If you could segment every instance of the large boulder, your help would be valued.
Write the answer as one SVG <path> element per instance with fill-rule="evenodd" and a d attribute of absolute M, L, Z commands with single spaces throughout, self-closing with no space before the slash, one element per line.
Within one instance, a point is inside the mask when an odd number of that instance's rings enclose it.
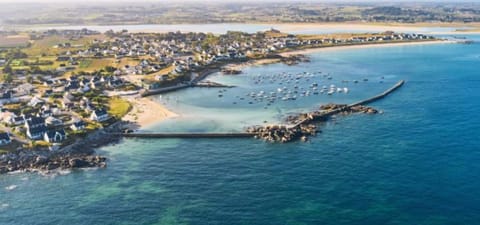
<path fill-rule="evenodd" d="M 43 165 L 49 162 L 48 158 L 45 156 L 40 155 L 36 157 L 34 164 L 35 165 L 40 166 L 38 165 Z"/>
<path fill-rule="evenodd" d="M 89 166 L 90 164 L 89 162 L 83 159 L 78 158 L 74 158 L 69 160 L 69 166 L 72 168 L 80 168 Z"/>

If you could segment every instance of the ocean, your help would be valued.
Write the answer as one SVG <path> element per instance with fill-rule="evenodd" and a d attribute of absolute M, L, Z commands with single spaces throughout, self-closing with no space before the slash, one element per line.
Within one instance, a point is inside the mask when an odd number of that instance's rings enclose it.
<path fill-rule="evenodd" d="M 479 224 L 480 218 L 480 112 L 480 43 L 468 44 L 445 44 L 345 49 L 310 53 L 311 62 L 292 66 L 273 64 L 244 68 L 243 74 L 234 76 L 212 75 L 209 80 L 237 86 L 221 92 L 220 98 L 218 89 L 194 88 L 155 98 L 183 116 L 147 128 L 146 131 L 238 131 L 249 125 L 280 122 L 285 115 L 297 112 L 306 112 L 328 102 L 348 103 L 380 93 L 402 78 L 407 84 L 386 98 L 371 105 L 383 114 L 339 116 L 320 126 L 322 132 L 306 143 L 273 144 L 253 139 L 126 139 L 116 145 L 100 148 L 99 152 L 109 158 L 107 169 L 78 170 L 50 176 L 28 173 L 0 175 L 0 225 L 59 224 L 141 224 L 238 225 L 299 224 L 303 225 L 330 224 Z M 300 90 L 307 90 L 312 82 L 317 82 L 320 87 L 324 85 L 348 88 L 348 93 L 323 94 L 301 97 L 299 93 L 296 101 L 277 101 L 271 105 L 247 99 L 250 92 L 274 92 L 283 87 L 291 88 L 294 82 L 279 84 L 279 79 L 286 74 L 305 74 L 297 84 Z M 480 36 L 468 36 L 479 41 Z"/>

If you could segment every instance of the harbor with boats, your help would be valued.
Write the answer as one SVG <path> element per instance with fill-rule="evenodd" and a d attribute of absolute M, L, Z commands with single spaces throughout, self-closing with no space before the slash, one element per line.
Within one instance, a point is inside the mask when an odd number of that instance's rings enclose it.
<path fill-rule="evenodd" d="M 405 81 L 401 80 L 390 88 L 379 94 L 369 98 L 350 104 L 329 104 L 320 106 L 319 110 L 307 113 L 301 113 L 297 115 L 289 117 L 285 119 L 286 125 L 276 124 L 277 125 L 255 126 L 249 127 L 243 132 L 227 132 L 221 133 L 217 132 L 209 133 L 187 132 L 178 132 L 136 133 L 129 131 L 122 134 L 124 137 L 133 138 L 240 138 L 253 137 L 257 139 L 262 139 L 266 141 L 283 143 L 300 140 L 306 142 L 310 136 L 315 136 L 319 131 L 317 123 L 326 121 L 332 116 L 339 114 L 347 115 L 354 113 L 359 113 L 376 114 L 379 110 L 363 105 L 382 99 L 404 85 Z M 258 95 L 262 99 L 264 93 L 260 92 Z M 256 97 L 258 94 L 250 94 L 250 97 Z M 317 85 L 313 85 L 315 88 Z"/>

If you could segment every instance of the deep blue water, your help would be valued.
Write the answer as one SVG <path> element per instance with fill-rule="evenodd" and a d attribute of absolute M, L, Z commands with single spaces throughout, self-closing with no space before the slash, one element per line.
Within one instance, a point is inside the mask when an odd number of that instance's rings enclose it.
<path fill-rule="evenodd" d="M 436 45 L 384 47 L 319 52 L 312 54 L 312 63 L 290 67 L 278 64 L 247 68 L 244 74 L 237 77 L 213 76 L 213 80 L 238 84 L 239 87 L 227 91 L 220 101 L 215 89 L 191 89 L 168 96 L 179 100 L 168 107 L 175 108 L 186 116 L 151 127 L 155 130 L 234 130 L 243 126 L 249 114 L 275 121 L 277 112 L 303 111 L 329 101 L 350 102 L 379 92 L 401 79 L 406 79 L 406 85 L 387 98 L 372 105 L 385 112 L 379 115 L 357 115 L 337 118 L 322 127 L 322 133 L 307 143 L 271 144 L 251 139 L 154 140 L 128 139 L 117 145 L 103 148 L 99 151 L 109 157 L 109 167 L 105 169 L 72 171 L 69 175 L 43 176 L 36 174 L 12 174 L 0 176 L 0 224 L 239 224 L 426 224 L 478 224 L 480 220 L 480 105 L 480 72 L 480 45 L 441 44 Z M 349 83 L 350 93 L 328 97 L 323 95 L 300 99 L 289 103 L 282 102 L 265 110 L 263 104 L 231 104 L 236 95 L 248 93 L 253 90 L 270 88 L 267 84 L 253 87 L 249 85 L 255 76 L 272 75 L 287 71 L 320 71 L 329 72 L 334 79 L 320 82 L 340 84 L 338 80 L 369 79 L 356 85 Z M 203 114 L 194 122 L 187 122 L 196 115 Z M 384 76 L 384 83 L 379 83 L 380 76 Z"/>

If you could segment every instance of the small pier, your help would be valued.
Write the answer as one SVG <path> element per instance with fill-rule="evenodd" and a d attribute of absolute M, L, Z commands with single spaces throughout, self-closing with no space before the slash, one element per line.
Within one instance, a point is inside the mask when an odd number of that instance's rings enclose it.
<path fill-rule="evenodd" d="M 194 133 L 124 133 L 120 134 L 124 137 L 135 138 L 251 138 L 255 136 L 255 134 L 243 132 L 233 133 L 235 132 L 215 133 L 198 133 L 192 132 Z"/>
<path fill-rule="evenodd" d="M 232 88 L 236 86 L 222 84 L 220 83 L 209 81 L 202 81 L 204 82 L 199 82 L 194 85 L 194 87 L 198 87 L 215 88 Z"/>
<path fill-rule="evenodd" d="M 194 86 L 191 84 L 181 84 L 183 85 L 179 85 L 168 87 L 155 89 L 151 90 L 147 90 L 141 93 L 141 97 L 146 97 L 148 96 L 161 94 L 171 92 L 182 89 Z"/>

